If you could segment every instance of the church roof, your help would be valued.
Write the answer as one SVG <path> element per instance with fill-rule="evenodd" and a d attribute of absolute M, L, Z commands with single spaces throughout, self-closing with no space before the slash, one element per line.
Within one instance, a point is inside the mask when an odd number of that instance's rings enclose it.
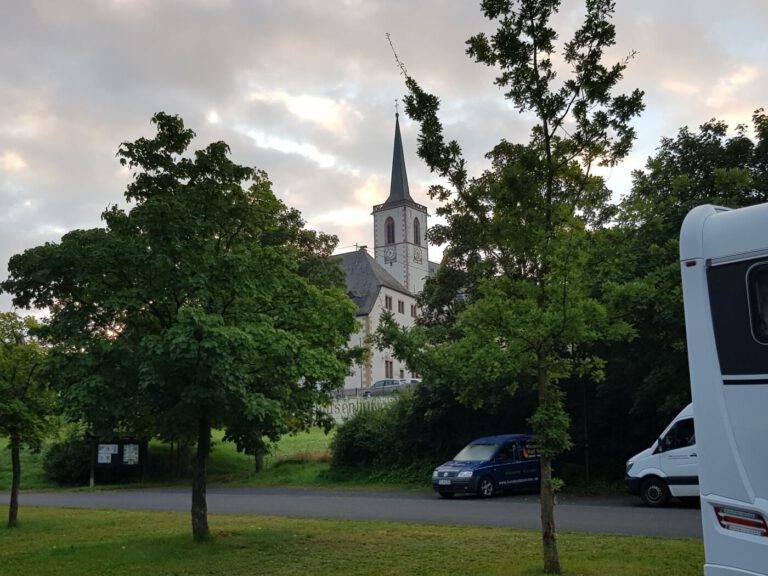
<path fill-rule="evenodd" d="M 403 201 L 408 201 L 413 202 L 412 196 L 410 196 L 401 137 L 399 125 L 399 114 L 396 114 L 396 123 L 393 156 L 391 179 L 390 193 L 385 203 L 388 204 Z"/>
<path fill-rule="evenodd" d="M 357 315 L 366 315 L 371 312 L 382 287 L 386 287 L 407 295 L 412 294 L 380 264 L 368 254 L 365 247 L 355 251 L 338 255 L 341 267 L 345 270 L 347 278 L 347 292 L 349 296 L 358 306 Z"/>

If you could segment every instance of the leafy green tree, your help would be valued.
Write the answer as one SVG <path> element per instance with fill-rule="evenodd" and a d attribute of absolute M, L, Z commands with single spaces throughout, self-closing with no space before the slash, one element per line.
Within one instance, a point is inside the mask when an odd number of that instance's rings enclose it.
<path fill-rule="evenodd" d="M 10 259 L 9 278 L 1 287 L 14 295 L 16 306 L 47 308 L 51 314 L 45 332 L 55 345 L 52 358 L 62 399 L 74 417 L 85 418 L 96 434 L 122 430 L 179 439 L 196 444 L 192 483 L 192 527 L 195 540 L 207 538 L 206 470 L 213 427 L 223 428 L 240 449 L 252 451 L 262 445 L 264 435 L 274 439 L 284 432 L 308 427 L 315 422 L 329 423 L 315 407 L 328 399 L 327 391 L 342 384 L 351 355 L 344 346 L 355 327 L 354 304 L 345 296 L 343 271 L 329 258 L 337 239 L 305 229 L 298 212 L 287 208 L 275 197 L 265 173 L 232 163 L 226 143 L 215 142 L 189 156 L 184 155 L 194 135 L 178 117 L 160 113 L 153 116 L 157 136 L 121 144 L 118 155 L 122 164 L 135 172 L 125 194 L 130 210 L 110 206 L 102 215 L 106 228 L 70 231 L 59 243 L 36 247 Z"/>
<path fill-rule="evenodd" d="M 38 326 L 33 317 L 22 318 L 11 312 L 0 312 L 0 436 L 8 437 L 12 466 L 12 479 L 8 523 L 9 528 L 17 525 L 20 482 L 21 475 L 20 450 L 25 445 L 33 450 L 39 450 L 46 434 L 50 429 L 50 421 L 55 405 L 55 397 L 48 387 L 45 372 L 45 350 L 30 333 Z"/>
<path fill-rule="evenodd" d="M 554 498 L 557 482 L 552 476 L 552 458 L 569 447 L 568 419 L 557 382 L 576 372 L 600 378 L 602 361 L 582 351 L 598 340 L 627 334 L 627 326 L 610 320 L 604 308 L 588 295 L 587 252 L 590 231 L 602 225 L 613 215 L 608 188 L 590 171 L 595 164 L 614 165 L 628 153 L 635 134 L 630 122 L 643 109 L 641 92 L 613 95 L 629 59 L 610 66 L 603 65 L 603 51 L 615 43 L 615 31 L 611 19 L 615 4 L 608 0 L 587 0 L 585 18 L 570 40 L 557 47 L 558 36 L 550 23 L 561 3 L 556 0 L 486 0 L 481 3 L 484 16 L 498 25 L 494 35 L 479 34 L 467 40 L 467 53 L 477 62 L 498 68 L 496 84 L 518 110 L 536 119 L 527 145 L 502 141 L 488 155 L 492 167 L 477 178 L 469 179 L 460 146 L 454 140 L 446 143 L 438 116 L 439 98 L 425 92 L 400 64 L 407 82 L 406 113 L 421 124 L 418 152 L 434 172 L 447 180 L 448 186 L 433 186 L 430 194 L 443 202 L 437 212 L 448 223 L 431 228 L 431 242 L 447 244 L 442 271 L 425 291 L 426 325 L 413 331 L 401 331 L 390 323 L 382 330 L 382 341 L 401 353 L 418 372 L 438 380 L 452 380 L 460 398 L 472 404 L 486 403 L 496 390 L 511 394 L 519 384 L 533 385 L 538 393 L 538 407 L 529 421 L 541 445 L 541 511 L 544 569 L 548 573 L 560 573 L 555 533 Z M 561 53 L 565 70 L 555 71 Z M 557 76 L 569 73 L 561 82 Z"/>
<path fill-rule="evenodd" d="M 616 403 L 608 414 L 633 415 L 636 429 L 645 430 L 645 442 L 658 429 L 658 421 L 667 419 L 690 400 L 690 392 L 679 262 L 679 232 L 685 215 L 696 206 L 707 203 L 736 208 L 768 201 L 768 118 L 760 108 L 753 115 L 752 137 L 746 126 L 738 126 L 730 134 L 726 123 L 714 119 L 706 122 L 695 131 L 683 126 L 674 138 L 663 138 L 655 155 L 648 159 L 645 169 L 634 171 L 632 191 L 622 200 L 616 228 L 601 231 L 593 264 L 596 293 L 610 293 L 617 314 L 624 314 L 635 326 L 637 337 L 631 342 L 611 346 L 604 352 L 608 363 L 607 378 L 600 386 L 601 394 Z"/>

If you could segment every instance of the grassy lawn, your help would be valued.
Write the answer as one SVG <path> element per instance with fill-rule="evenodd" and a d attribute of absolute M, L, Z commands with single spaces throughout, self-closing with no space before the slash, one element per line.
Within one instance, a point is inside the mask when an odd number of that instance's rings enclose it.
<path fill-rule="evenodd" d="M 24 507 L 20 508 L 20 526 L 15 530 L 0 528 L 0 557 L 9 574 L 136 576 L 170 575 L 275 576 L 300 574 L 325 575 L 441 575 L 447 573 L 477 575 L 540 575 L 540 533 L 512 529 L 333 520 L 303 520 L 256 516 L 210 515 L 210 523 L 215 536 L 209 543 L 193 544 L 188 514 Z M 565 575 L 602 576 L 700 575 L 703 562 L 702 540 L 560 533 L 558 542 Z M 0 506 L 0 518 L 7 517 L 7 506 Z"/>
<path fill-rule="evenodd" d="M 308 432 L 285 436 L 265 459 L 264 469 L 258 473 L 254 471 L 254 457 L 237 452 L 235 444 L 221 441 L 223 432 L 215 432 L 213 448 L 209 464 L 209 484 L 214 485 L 285 485 L 324 486 L 337 485 L 323 476 L 329 467 L 330 454 L 328 448 L 333 433 L 327 435 L 318 427 Z M 61 488 L 57 484 L 45 478 L 42 467 L 42 453 L 34 454 L 27 450 L 21 450 L 22 490 Z M 11 476 L 10 451 L 6 448 L 6 439 L 0 439 L 0 490 L 10 490 Z M 189 484 L 189 479 L 171 477 L 149 471 L 145 479 L 145 485 L 160 484 Z M 160 458 L 169 451 L 168 446 L 153 441 L 149 451 L 156 458 Z"/>
<path fill-rule="evenodd" d="M 20 452 L 20 462 L 22 478 L 22 489 L 56 488 L 57 484 L 45 478 L 42 465 L 42 453 L 33 453 L 23 448 Z M 10 451 L 7 447 L 7 442 L 4 438 L 0 440 L 0 490 L 9 490 L 11 485 L 11 455 Z"/>
<path fill-rule="evenodd" d="M 324 486 L 332 483 L 323 477 L 329 466 L 330 457 L 329 446 L 333 433 L 326 435 L 320 428 L 314 428 L 308 432 L 285 436 L 264 459 L 264 467 L 260 472 L 254 472 L 254 457 L 238 453 L 233 443 L 220 441 L 221 433 L 216 435 L 209 465 L 209 480 L 211 484 Z"/>

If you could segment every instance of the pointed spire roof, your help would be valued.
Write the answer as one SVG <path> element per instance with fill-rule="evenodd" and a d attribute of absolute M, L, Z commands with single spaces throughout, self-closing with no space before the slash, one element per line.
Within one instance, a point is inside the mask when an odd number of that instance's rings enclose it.
<path fill-rule="evenodd" d="M 396 113 L 396 122 L 391 179 L 390 193 L 385 203 L 386 204 L 402 201 L 407 201 L 414 202 L 410 196 L 401 137 L 399 125 L 399 113 Z"/>

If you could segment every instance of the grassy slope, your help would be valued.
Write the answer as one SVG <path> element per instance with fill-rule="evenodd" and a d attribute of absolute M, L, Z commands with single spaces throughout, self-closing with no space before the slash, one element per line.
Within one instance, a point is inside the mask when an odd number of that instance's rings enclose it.
<path fill-rule="evenodd" d="M 209 480 L 210 484 L 293 485 L 329 485 L 330 481 L 323 477 L 328 468 L 328 447 L 331 437 L 318 428 L 309 432 L 286 436 L 279 443 L 273 452 L 266 457 L 264 470 L 255 474 L 253 458 L 238 452 L 233 443 L 221 441 L 222 433 L 216 432 L 209 466 Z M 21 450 L 22 489 L 49 489 L 59 487 L 45 478 L 42 469 L 42 455 Z M 4 439 L 0 439 L 0 490 L 10 489 L 11 477 L 10 453 Z M 160 453 L 167 452 L 167 447 L 153 443 L 149 451 Z M 169 479 L 149 476 L 146 483 L 168 483 Z M 171 483 L 187 484 L 189 480 L 174 478 Z"/>
<path fill-rule="evenodd" d="M 247 575 L 276 576 L 300 574 L 325 575 L 430 575 L 435 574 L 540 575 L 540 536 L 538 532 L 496 528 L 424 525 L 381 522 L 305 520 L 253 516 L 211 515 L 210 520 L 215 537 L 202 545 L 191 542 L 188 514 L 22 507 L 19 528 L 12 530 L 0 528 L 0 556 L 14 574 L 33 574 L 37 576 L 68 575 L 152 576 L 157 575 Z M 559 546 L 565 575 L 664 576 L 700 575 L 703 561 L 702 540 L 650 538 L 560 533 Z M 0 506 L 0 518 L 7 516 L 7 507 Z"/>

